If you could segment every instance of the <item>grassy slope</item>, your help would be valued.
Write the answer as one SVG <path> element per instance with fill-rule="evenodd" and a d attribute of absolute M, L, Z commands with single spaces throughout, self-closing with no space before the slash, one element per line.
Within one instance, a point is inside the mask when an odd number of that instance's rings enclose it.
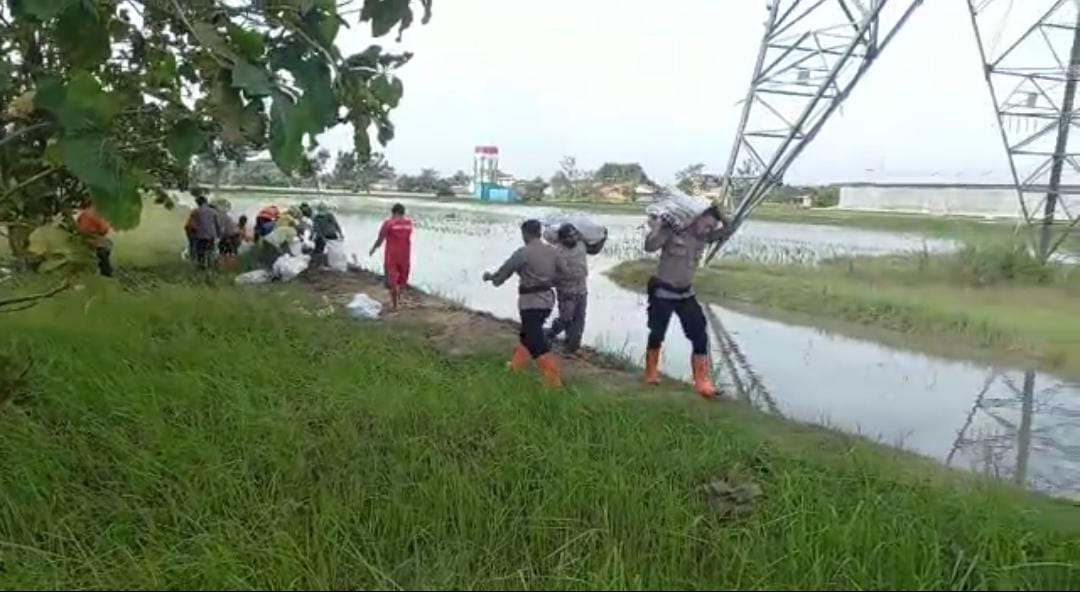
<path fill-rule="evenodd" d="M 705 405 L 680 391 L 678 399 L 604 395 L 583 384 L 568 393 L 543 392 L 532 378 L 507 376 L 501 359 L 474 358 L 451 363 L 407 336 L 389 335 L 377 325 L 302 316 L 293 311 L 298 295 L 165 285 L 135 294 L 95 284 L 3 321 L 14 349 L 34 359 L 33 390 L 0 408 L 0 587 L 465 587 L 932 588 L 1080 586 L 1080 526 L 1076 508 L 976 482 L 865 441 L 767 418 L 738 405 Z M 716 477 L 760 484 L 766 497 L 747 518 L 723 519 L 711 511 L 697 486 Z"/>
<path fill-rule="evenodd" d="M 706 298 L 735 301 L 883 328 L 937 341 L 937 345 L 950 344 L 981 349 L 1018 359 L 1033 359 L 1044 367 L 1080 375 L 1080 277 L 1074 274 L 1049 285 L 1005 281 L 988 287 L 978 287 L 966 282 L 962 272 L 946 260 L 929 259 L 930 269 L 920 269 L 919 257 L 859 258 L 826 263 L 814 268 L 791 265 L 762 265 L 730 261 L 698 273 L 694 286 Z M 621 265 L 610 273 L 617 281 L 631 288 L 640 288 L 654 269 L 650 262 L 634 262 Z"/>

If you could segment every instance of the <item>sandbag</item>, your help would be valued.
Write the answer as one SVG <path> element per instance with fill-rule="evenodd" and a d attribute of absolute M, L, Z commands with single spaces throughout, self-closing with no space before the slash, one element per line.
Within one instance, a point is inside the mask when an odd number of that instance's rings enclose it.
<path fill-rule="evenodd" d="M 714 204 L 709 199 L 701 196 L 692 196 L 672 186 L 665 186 L 658 200 L 646 208 L 647 215 L 651 218 L 661 219 L 673 227 L 680 229 L 684 228 Z"/>
<path fill-rule="evenodd" d="M 345 272 L 348 268 L 348 259 L 346 254 L 343 240 L 330 240 L 326 242 L 326 249 L 327 265 L 331 270 L 339 272 Z"/>
<path fill-rule="evenodd" d="M 570 213 L 560 212 L 548 216 L 542 220 L 544 226 L 543 237 L 549 243 L 554 244 L 558 243 L 558 231 L 561 226 L 568 223 L 575 227 L 585 243 L 587 254 L 594 255 L 600 253 L 607 239 L 608 231 L 606 227 L 594 222 L 586 215 L 579 213 Z"/>
<path fill-rule="evenodd" d="M 263 269 L 259 269 L 237 275 L 234 281 L 237 285 L 245 285 L 262 284 L 271 281 L 272 277 L 269 271 Z"/>
<path fill-rule="evenodd" d="M 308 268 L 310 261 L 310 256 L 306 255 L 293 256 L 289 254 L 284 254 L 275 261 L 272 267 L 272 273 L 275 278 L 284 281 L 290 281 L 295 278 Z"/>
<path fill-rule="evenodd" d="M 378 301 L 363 293 L 357 293 L 347 306 L 350 314 L 356 318 L 375 319 L 382 313 L 382 304 Z"/>

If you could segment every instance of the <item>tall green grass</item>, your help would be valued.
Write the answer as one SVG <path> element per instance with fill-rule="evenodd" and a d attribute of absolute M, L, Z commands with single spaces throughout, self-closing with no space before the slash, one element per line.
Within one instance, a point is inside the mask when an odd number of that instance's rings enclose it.
<path fill-rule="evenodd" d="M 1080 541 L 1075 508 L 926 469 L 925 463 L 852 438 L 776 421 L 734 405 L 707 405 L 683 394 L 676 400 L 610 395 L 580 384 L 566 392 L 546 392 L 532 376 L 507 376 L 501 359 L 448 360 L 408 336 L 343 318 L 314 319 L 295 311 L 305 300 L 294 292 L 220 290 L 176 285 L 148 286 L 133 294 L 103 283 L 2 320 L 5 348 L 34 364 L 29 390 L 0 409 L 0 587 L 341 588 L 1065 588 L 1080 587 Z M 759 486 L 765 495 L 738 513 L 719 512 L 700 489 L 715 480 Z"/>

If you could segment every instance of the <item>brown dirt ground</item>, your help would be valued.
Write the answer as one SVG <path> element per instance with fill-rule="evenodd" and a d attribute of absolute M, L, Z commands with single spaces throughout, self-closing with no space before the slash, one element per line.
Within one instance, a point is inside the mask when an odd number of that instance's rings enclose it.
<path fill-rule="evenodd" d="M 517 323 L 497 318 L 492 315 L 467 309 L 460 305 L 414 289 L 408 291 L 399 310 L 395 312 L 389 311 L 389 295 L 378 276 L 368 272 L 355 270 L 343 273 L 314 269 L 301 277 L 303 284 L 326 303 L 338 308 L 343 307 L 358 293 L 364 293 L 382 303 L 385 310 L 378 322 L 400 327 L 421 336 L 435 348 L 451 357 L 504 352 L 508 356 L 517 342 L 519 327 Z M 582 378 L 593 384 L 620 391 L 639 388 L 638 373 L 631 371 L 612 358 L 594 350 L 583 348 L 579 353 L 572 356 L 561 355 L 564 375 L 569 379 Z"/>

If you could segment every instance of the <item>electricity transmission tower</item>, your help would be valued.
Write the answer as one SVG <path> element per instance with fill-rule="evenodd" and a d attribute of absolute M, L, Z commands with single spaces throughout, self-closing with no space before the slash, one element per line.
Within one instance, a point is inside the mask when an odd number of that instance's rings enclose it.
<path fill-rule="evenodd" d="M 1080 221 L 1080 166 L 1076 143 L 1069 131 L 1077 125 L 1076 88 L 1080 65 L 1080 3 L 1076 0 L 1054 0 L 1041 2 L 1005 0 L 966 0 L 988 83 L 1018 194 L 1023 219 L 1035 232 L 1033 239 L 1038 255 L 1044 260 L 1052 255 Z"/>
<path fill-rule="evenodd" d="M 735 231 L 782 180 L 783 175 L 836 111 L 924 0 L 770 0 L 761 44 L 724 177 L 723 200 Z M 1076 82 L 1080 61 L 1080 0 L 1040 0 L 1051 9 L 1028 18 L 1012 14 L 1014 1 L 1029 12 L 1034 0 L 956 0 L 968 4 L 1019 197 L 1024 220 L 1038 229 L 1037 250 L 1041 257 L 1048 258 L 1080 221 L 1080 184 L 1066 184 L 1067 175 L 1080 175 L 1080 154 L 1069 150 L 1070 127 L 1077 126 L 1075 103 Z M 997 50 L 1004 31 L 1022 22 L 1016 40 Z M 722 243 L 715 244 L 706 259 L 707 263 L 721 249 Z"/>

